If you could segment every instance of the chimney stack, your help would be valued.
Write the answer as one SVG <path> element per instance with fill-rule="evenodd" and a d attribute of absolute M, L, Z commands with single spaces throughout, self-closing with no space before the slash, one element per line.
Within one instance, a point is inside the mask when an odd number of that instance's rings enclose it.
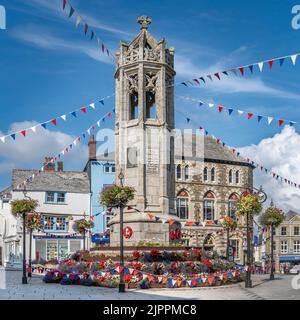
<path fill-rule="evenodd" d="M 91 135 L 88 145 L 89 149 L 89 160 L 96 160 L 96 143 L 95 139 L 93 135 Z"/>
<path fill-rule="evenodd" d="M 44 163 L 43 168 L 44 166 L 44 172 L 55 172 L 55 163 L 53 162 L 49 162 L 54 158 L 49 157 L 45 157 Z"/>
<path fill-rule="evenodd" d="M 57 163 L 57 171 L 59 172 L 63 172 L 63 163 L 64 162 L 60 161 L 58 162 Z"/>

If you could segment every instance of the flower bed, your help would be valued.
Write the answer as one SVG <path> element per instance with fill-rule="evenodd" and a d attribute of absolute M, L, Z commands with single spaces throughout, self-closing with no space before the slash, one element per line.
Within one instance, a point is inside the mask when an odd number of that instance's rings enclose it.
<path fill-rule="evenodd" d="M 48 270 L 44 277 L 45 283 L 60 283 L 63 285 L 79 285 L 109 287 L 113 288 L 118 286 L 121 272 L 124 272 L 124 279 L 128 288 L 167 288 L 217 286 L 238 282 L 243 280 L 243 268 L 238 268 L 232 263 L 218 257 L 216 253 L 203 253 L 197 249 L 193 249 L 187 250 L 181 253 L 162 251 L 154 249 L 149 252 L 142 252 L 134 251 L 126 260 L 124 268 L 120 267 L 119 262 L 115 262 L 115 257 L 102 254 L 94 256 L 87 252 L 78 252 L 68 259 L 59 263 L 54 270 Z"/>

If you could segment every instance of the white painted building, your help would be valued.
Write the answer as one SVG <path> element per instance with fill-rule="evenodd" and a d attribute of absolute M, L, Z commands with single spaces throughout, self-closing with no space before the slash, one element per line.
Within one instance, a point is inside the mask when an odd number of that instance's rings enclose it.
<path fill-rule="evenodd" d="M 89 179 L 87 173 L 74 171 L 63 171 L 63 165 L 60 161 L 58 165 L 58 170 L 55 170 L 55 164 L 48 165 L 43 172 L 26 185 L 26 194 L 23 189 L 21 190 L 16 187 L 33 174 L 35 171 L 27 170 L 13 170 L 12 175 L 12 186 L 0 193 L 0 246 L 2 249 L 2 261 L 5 267 L 14 266 L 21 266 L 22 254 L 22 221 L 11 214 L 11 208 L 10 201 L 18 199 L 24 199 L 25 196 L 37 200 L 39 204 L 36 211 L 41 214 L 43 218 L 42 225 L 42 230 L 33 232 L 32 251 L 31 253 L 33 261 L 40 261 L 55 259 L 59 260 L 65 258 L 71 253 L 84 248 L 83 236 L 74 230 L 74 222 L 87 216 L 90 216 L 90 200 L 91 196 Z M 89 236 L 87 235 L 85 240 L 86 248 L 90 245 Z M 27 234 L 27 251 L 29 247 L 29 237 Z"/>

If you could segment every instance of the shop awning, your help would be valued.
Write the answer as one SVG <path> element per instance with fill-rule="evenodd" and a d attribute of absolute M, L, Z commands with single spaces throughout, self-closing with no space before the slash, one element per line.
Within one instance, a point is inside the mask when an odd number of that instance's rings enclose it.
<path fill-rule="evenodd" d="M 279 258 L 280 262 L 285 262 L 296 261 L 300 261 L 300 255 L 294 255 L 290 256 L 280 256 Z"/>

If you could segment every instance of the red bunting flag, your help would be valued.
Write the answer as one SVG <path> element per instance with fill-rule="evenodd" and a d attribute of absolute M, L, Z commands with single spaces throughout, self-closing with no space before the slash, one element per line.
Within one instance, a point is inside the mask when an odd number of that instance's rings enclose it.
<path fill-rule="evenodd" d="M 219 112 L 222 112 L 224 107 L 223 106 L 219 106 L 218 108 Z"/>
<path fill-rule="evenodd" d="M 87 108 L 83 107 L 79 109 L 84 113 L 86 113 L 86 109 Z"/>
<path fill-rule="evenodd" d="M 282 126 L 284 122 L 285 121 L 281 119 L 278 121 L 280 127 L 281 126 Z"/>
<path fill-rule="evenodd" d="M 109 120 L 111 117 L 111 112 L 110 111 L 107 115 Z"/>
<path fill-rule="evenodd" d="M 248 113 L 248 119 L 250 119 L 254 116 L 253 115 L 252 113 Z"/>
<path fill-rule="evenodd" d="M 63 0 L 63 11 L 65 9 L 67 2 L 67 0 Z"/>
<path fill-rule="evenodd" d="M 240 67 L 239 69 L 242 75 L 244 76 L 244 67 Z"/>
<path fill-rule="evenodd" d="M 51 122 L 52 124 L 56 126 L 57 124 L 57 120 L 56 119 L 52 119 Z"/>
<path fill-rule="evenodd" d="M 268 62 L 270 70 L 271 70 L 274 62 L 273 60 L 269 60 Z"/>
<path fill-rule="evenodd" d="M 26 136 L 26 130 L 22 130 L 21 132 L 24 137 Z"/>
<path fill-rule="evenodd" d="M 151 214 L 148 214 L 149 219 L 151 219 L 155 218 L 155 215 Z"/>

